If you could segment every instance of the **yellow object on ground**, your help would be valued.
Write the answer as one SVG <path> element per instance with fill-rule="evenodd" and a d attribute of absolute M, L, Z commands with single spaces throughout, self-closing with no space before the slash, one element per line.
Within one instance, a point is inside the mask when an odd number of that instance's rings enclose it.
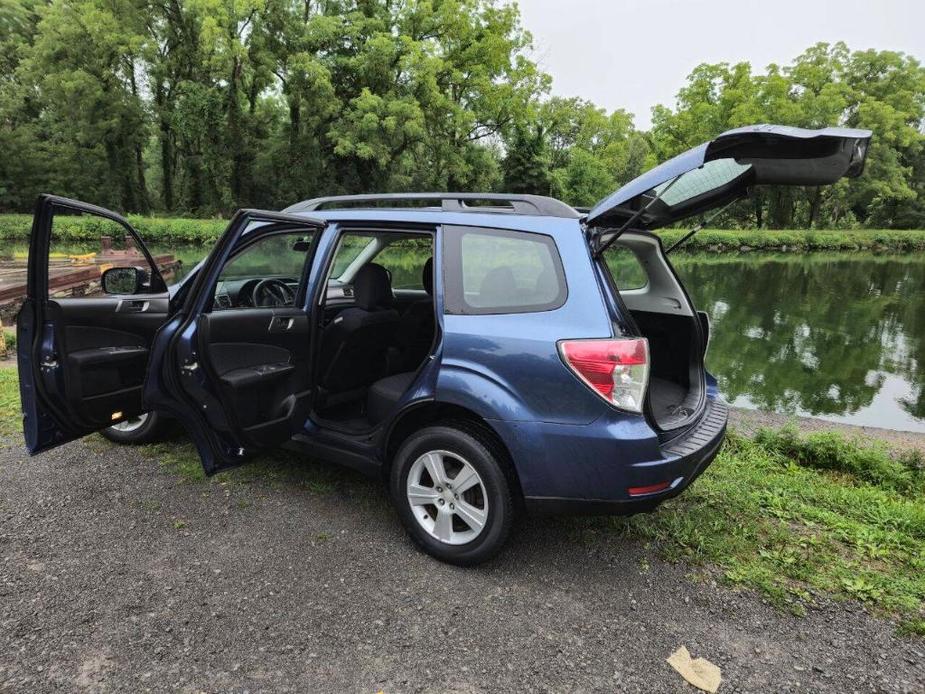
<path fill-rule="evenodd" d="M 700 689 L 715 694 L 721 684 L 721 669 L 717 666 L 703 658 L 692 659 L 686 647 L 682 645 L 666 660 L 687 682 Z"/>

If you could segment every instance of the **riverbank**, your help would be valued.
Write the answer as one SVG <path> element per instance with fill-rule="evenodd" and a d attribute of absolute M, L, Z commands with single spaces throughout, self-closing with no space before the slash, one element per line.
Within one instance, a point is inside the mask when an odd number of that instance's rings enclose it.
<path fill-rule="evenodd" d="M 735 230 L 703 229 L 683 246 L 684 250 L 717 253 L 759 251 L 801 252 L 808 251 L 859 251 L 892 252 L 925 251 L 925 230 L 885 230 L 863 229 L 837 230 L 761 230 L 751 229 Z M 146 217 L 129 215 L 128 219 L 148 244 L 179 244 L 206 245 L 214 243 L 224 231 L 228 221 L 221 219 L 199 219 Z M 85 216 L 59 220 L 56 229 L 58 242 L 64 244 L 87 244 L 92 249 L 98 245 L 101 232 L 111 233 L 111 225 L 103 225 L 93 217 Z M 31 216 L 22 214 L 0 215 L 0 241 L 23 244 L 27 243 L 31 227 Z M 668 247 L 687 233 L 685 229 L 669 229 L 659 232 Z"/>

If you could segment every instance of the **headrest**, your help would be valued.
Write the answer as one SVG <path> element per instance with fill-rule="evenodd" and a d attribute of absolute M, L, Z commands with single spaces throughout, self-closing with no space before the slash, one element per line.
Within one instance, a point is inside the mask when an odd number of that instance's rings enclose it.
<path fill-rule="evenodd" d="M 434 281 L 433 264 L 433 258 L 429 257 L 423 266 L 422 277 L 422 284 L 427 294 L 433 296 L 433 285 Z"/>
<path fill-rule="evenodd" d="M 356 274 L 353 281 L 355 303 L 359 308 L 369 311 L 378 308 L 386 308 L 392 305 L 393 297 L 388 271 L 382 266 L 374 263 L 365 264 Z"/>
<path fill-rule="evenodd" d="M 511 296 L 516 290 L 516 283 L 510 267 L 502 266 L 490 270 L 483 279 L 480 286 L 480 301 L 484 304 L 497 304 L 504 305 L 511 300 Z"/>

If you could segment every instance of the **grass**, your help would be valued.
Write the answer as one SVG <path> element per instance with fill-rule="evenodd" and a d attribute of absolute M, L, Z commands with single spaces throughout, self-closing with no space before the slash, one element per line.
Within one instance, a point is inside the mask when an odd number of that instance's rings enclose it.
<path fill-rule="evenodd" d="M 603 527 L 629 537 L 654 543 L 667 558 L 717 566 L 727 581 L 759 590 L 777 604 L 799 612 L 812 604 L 817 594 L 860 601 L 877 610 L 899 616 L 906 631 L 925 635 L 925 502 L 920 485 L 925 472 L 919 466 L 922 458 L 908 454 L 897 459 L 879 445 L 870 446 L 833 432 L 799 437 L 792 429 L 760 432 L 754 441 L 731 432 L 717 460 L 691 488 L 650 515 L 587 521 L 594 527 Z"/>
<path fill-rule="evenodd" d="M 717 460 L 687 492 L 663 505 L 656 513 L 625 518 L 599 518 L 574 520 L 580 529 L 650 543 L 666 558 L 716 568 L 729 583 L 761 591 L 772 602 L 798 613 L 812 606 L 819 596 L 858 601 L 881 613 L 898 617 L 903 633 L 925 635 L 925 471 L 920 454 L 893 454 L 881 445 L 861 442 L 830 431 L 801 436 L 793 428 L 760 431 L 753 440 L 731 432 Z M 184 440 L 142 447 L 143 453 L 188 483 L 218 485 L 257 483 L 304 489 L 313 494 L 343 493 L 373 495 L 376 485 L 336 467 L 306 462 L 302 457 L 282 450 L 265 454 L 251 464 L 206 480 L 193 446 Z M 0 368 L 0 431 L 8 435 L 19 429 L 18 394 L 15 369 Z M 177 530 L 187 527 L 188 519 L 175 519 Z M 111 445 L 99 437 L 93 445 Z M 315 539 L 320 543 L 328 539 L 323 533 Z M 648 561 L 639 570 L 650 571 Z"/>
<path fill-rule="evenodd" d="M 835 230 L 780 230 L 754 229 L 732 230 L 703 229 L 684 245 L 683 249 L 719 252 L 738 251 L 744 247 L 759 250 L 786 250 L 795 251 L 822 250 L 885 250 L 898 251 L 925 250 L 925 230 L 885 230 L 863 229 Z M 223 234 L 227 220 L 150 217 L 130 215 L 128 219 L 147 243 L 205 245 L 213 243 Z M 95 249 L 101 233 L 112 233 L 111 223 L 89 216 L 57 218 L 55 229 L 56 242 L 63 244 L 88 244 Z M 24 214 L 0 214 L 0 240 L 27 243 L 31 228 L 31 216 Z M 667 247 L 686 234 L 687 229 L 668 229 L 660 232 Z"/>

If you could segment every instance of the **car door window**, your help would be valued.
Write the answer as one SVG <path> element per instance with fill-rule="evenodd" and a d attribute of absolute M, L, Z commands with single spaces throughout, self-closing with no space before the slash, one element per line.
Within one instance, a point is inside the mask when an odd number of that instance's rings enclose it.
<path fill-rule="evenodd" d="M 407 236 L 389 241 L 388 245 L 375 257 L 374 261 L 387 269 L 390 274 L 393 289 L 402 290 L 424 290 L 422 279 L 424 265 L 433 254 L 433 244 L 430 236 L 416 235 Z"/>
<path fill-rule="evenodd" d="M 304 231 L 281 233 L 262 237 L 228 260 L 221 271 L 215 291 L 214 309 L 248 308 L 265 304 L 257 294 L 260 290 L 258 286 L 263 280 L 269 280 L 289 288 L 290 294 L 286 295 L 286 300 L 280 299 L 281 305 L 291 305 L 300 285 L 313 235 Z"/>
<path fill-rule="evenodd" d="M 55 299 L 97 298 L 103 295 L 102 274 L 114 268 L 139 269 L 145 279 L 137 285 L 123 282 L 125 289 L 117 293 L 136 293 L 143 294 L 156 293 L 163 290 L 159 282 L 152 283 L 152 277 L 157 274 L 155 264 L 151 263 L 128 230 L 115 220 L 63 207 L 54 207 L 47 259 L 48 296 Z M 166 255 L 158 259 L 163 263 L 165 279 L 170 279 L 175 264 L 172 256 Z M 74 241 L 86 237 L 89 229 L 94 241 Z"/>

